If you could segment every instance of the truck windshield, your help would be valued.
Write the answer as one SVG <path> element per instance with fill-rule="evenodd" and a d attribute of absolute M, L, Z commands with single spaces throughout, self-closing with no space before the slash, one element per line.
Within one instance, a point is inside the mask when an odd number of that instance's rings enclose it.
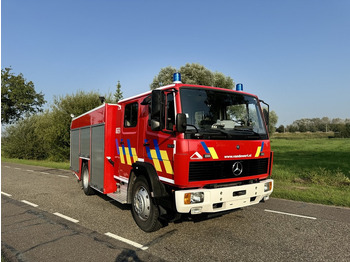
<path fill-rule="evenodd" d="M 216 139 L 220 139 L 231 140 L 235 139 L 244 140 L 267 139 L 267 132 L 262 117 L 258 101 L 255 97 L 244 94 L 235 93 L 223 91 L 185 87 L 181 89 L 180 93 L 181 97 L 182 113 L 186 114 L 187 122 L 187 130 L 185 134 L 185 138 Z"/>

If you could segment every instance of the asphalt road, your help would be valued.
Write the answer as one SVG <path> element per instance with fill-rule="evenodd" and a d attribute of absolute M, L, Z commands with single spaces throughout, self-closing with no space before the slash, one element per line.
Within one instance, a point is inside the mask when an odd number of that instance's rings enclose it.
<path fill-rule="evenodd" d="M 350 209 L 305 203 L 271 198 L 268 202 L 207 218 L 202 216 L 184 217 L 176 223 L 170 223 L 155 233 L 146 233 L 139 229 L 132 218 L 129 206 L 123 206 L 102 195 L 85 196 L 72 172 L 60 170 L 6 163 L 1 164 L 1 226 L 2 253 L 6 258 L 16 261 L 234 261 L 350 261 Z"/>

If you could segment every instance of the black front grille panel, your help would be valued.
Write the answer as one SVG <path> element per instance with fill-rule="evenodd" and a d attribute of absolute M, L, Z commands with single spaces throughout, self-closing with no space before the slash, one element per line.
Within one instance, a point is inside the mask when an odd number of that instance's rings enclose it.
<path fill-rule="evenodd" d="M 189 169 L 189 182 L 197 181 L 214 180 L 233 178 L 242 177 L 253 176 L 262 174 L 266 174 L 268 170 L 268 158 L 264 158 L 262 159 L 236 160 L 232 161 L 218 161 L 196 162 L 191 162 Z M 243 167 L 243 171 L 240 175 L 236 176 L 233 173 L 232 168 L 235 162 L 241 162 Z"/>

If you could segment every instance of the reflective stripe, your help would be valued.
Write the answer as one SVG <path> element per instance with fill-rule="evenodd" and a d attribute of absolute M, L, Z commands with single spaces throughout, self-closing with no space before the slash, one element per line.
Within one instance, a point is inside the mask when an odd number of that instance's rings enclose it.
<path fill-rule="evenodd" d="M 149 146 L 146 146 L 146 150 L 148 158 L 151 159 L 152 159 L 152 158 Z M 146 139 L 144 140 L 145 144 L 148 144 L 148 140 Z"/>
<path fill-rule="evenodd" d="M 260 154 L 261 150 L 261 146 L 260 145 L 257 149 L 255 156 L 256 157 L 258 157 Z"/>
<path fill-rule="evenodd" d="M 162 172 L 162 171 L 159 160 L 157 159 L 157 155 L 156 150 L 153 149 L 149 151 L 151 151 L 151 157 L 152 155 L 154 165 L 156 169 L 156 171 L 158 171 Z"/>
<path fill-rule="evenodd" d="M 206 144 L 204 143 L 206 142 L 201 142 L 202 145 L 206 153 L 210 153 L 210 152 Z"/>
<path fill-rule="evenodd" d="M 119 147 L 120 155 L 120 160 L 122 164 L 125 164 L 125 161 L 122 147 Z"/>
<path fill-rule="evenodd" d="M 118 139 L 115 139 L 116 143 L 117 152 L 118 156 L 120 154 L 119 147 Z"/>
<path fill-rule="evenodd" d="M 160 151 L 163 161 L 166 171 L 166 173 L 170 174 L 174 174 L 173 171 L 170 161 L 169 161 L 167 152 L 164 150 L 162 150 Z"/>
<path fill-rule="evenodd" d="M 213 159 L 218 159 L 218 156 L 214 148 L 212 147 L 210 147 L 208 148 Z"/>
<path fill-rule="evenodd" d="M 155 138 L 154 140 L 153 140 L 157 155 L 158 159 L 161 161 L 163 161 L 161 156 L 159 147 L 158 142 Z"/>
<path fill-rule="evenodd" d="M 135 148 L 131 148 L 132 152 L 132 153 L 134 164 L 137 160 L 138 162 L 137 152 L 136 154 L 136 149 Z"/>

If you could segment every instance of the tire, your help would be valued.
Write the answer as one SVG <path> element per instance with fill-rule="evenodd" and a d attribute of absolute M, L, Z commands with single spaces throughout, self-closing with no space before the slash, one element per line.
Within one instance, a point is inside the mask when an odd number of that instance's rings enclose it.
<path fill-rule="evenodd" d="M 144 176 L 139 176 L 136 180 L 132 192 L 132 208 L 131 206 L 132 215 L 136 223 L 143 231 L 148 232 L 153 232 L 158 230 L 163 226 L 159 220 L 159 207 L 155 204 L 153 199 L 151 198 L 150 189 L 148 182 Z"/>
<path fill-rule="evenodd" d="M 87 164 L 83 164 L 82 171 L 82 178 L 81 176 L 82 183 L 82 187 L 85 194 L 86 195 L 90 195 L 94 194 L 94 190 L 90 187 L 89 182 L 89 172 Z"/>

